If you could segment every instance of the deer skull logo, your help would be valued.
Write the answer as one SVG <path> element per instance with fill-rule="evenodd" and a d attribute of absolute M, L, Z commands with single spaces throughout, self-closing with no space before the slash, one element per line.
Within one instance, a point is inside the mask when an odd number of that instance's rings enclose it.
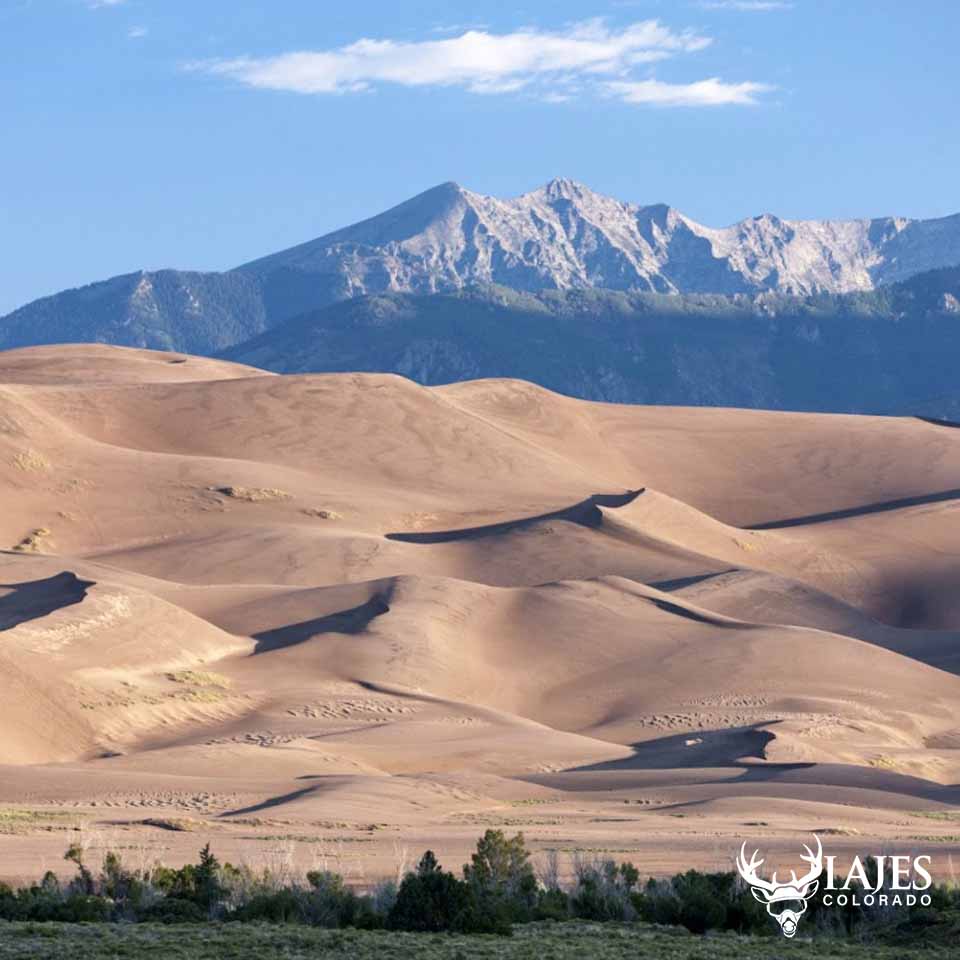
<path fill-rule="evenodd" d="M 809 871 L 800 878 L 791 870 L 791 883 L 778 882 L 777 874 L 773 873 L 771 880 L 767 881 L 758 876 L 757 871 L 764 861 L 758 858 L 759 850 L 755 850 L 748 863 L 746 857 L 746 842 L 742 846 L 737 861 L 737 869 L 744 881 L 750 885 L 754 898 L 765 905 L 768 914 L 777 921 L 783 934 L 789 938 L 795 936 L 800 918 L 806 909 L 807 901 L 815 895 L 819 887 L 819 877 L 823 869 L 823 855 L 821 841 L 814 835 L 817 845 L 816 854 L 805 844 L 806 855 L 800 856 L 810 867 Z"/>

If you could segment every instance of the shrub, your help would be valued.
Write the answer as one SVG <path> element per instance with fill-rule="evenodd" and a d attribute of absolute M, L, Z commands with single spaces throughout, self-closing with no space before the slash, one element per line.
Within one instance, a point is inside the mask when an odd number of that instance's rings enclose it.
<path fill-rule="evenodd" d="M 112 901 L 102 896 L 79 894 L 72 894 L 59 907 L 54 918 L 63 922 L 73 923 L 88 922 L 93 923 L 111 920 L 114 905 Z"/>
<path fill-rule="evenodd" d="M 652 878 L 647 883 L 643 892 L 632 895 L 632 902 L 640 918 L 646 922 L 672 926 L 680 924 L 680 901 L 673 884 L 668 881 L 658 881 Z"/>
<path fill-rule="evenodd" d="M 558 921 L 570 919 L 570 899 L 566 892 L 556 887 L 540 890 L 534 912 L 534 920 L 554 920 Z"/>
<path fill-rule="evenodd" d="M 194 865 L 137 872 L 126 869 L 117 854 L 108 851 L 97 877 L 88 868 L 81 845 L 70 846 L 65 858 L 77 866 L 77 876 L 64 884 L 50 871 L 38 883 L 15 890 L 0 882 L 0 921 L 92 923 L 125 920 L 177 923 L 200 922 L 214 916 L 239 922 L 306 923 L 330 928 L 389 929 L 412 931 L 511 934 L 513 924 L 529 920 L 564 920 L 575 917 L 596 921 L 640 919 L 658 924 L 682 926 L 698 934 L 720 929 L 776 937 L 776 926 L 734 873 L 702 873 L 691 869 L 666 881 L 651 880 L 638 890 L 639 871 L 630 863 L 574 858 L 575 885 L 569 893 L 560 887 L 558 863 L 548 860 L 543 884 L 538 887 L 521 834 L 509 839 L 501 831 L 486 831 L 460 878 L 443 870 L 430 850 L 397 889 L 393 883 L 380 884 L 370 895 L 359 895 L 335 872 L 309 872 L 306 885 L 291 878 L 289 871 L 260 873 L 219 863 L 207 844 Z M 806 925 L 823 936 L 854 937 L 864 941 L 919 946 L 955 944 L 960 932 L 960 890 L 941 886 L 929 889 L 932 904 L 899 910 L 849 906 L 825 908 L 817 898 L 810 900 Z"/>
<path fill-rule="evenodd" d="M 95 885 L 93 875 L 84 863 L 84 853 L 80 844 L 72 844 L 65 853 L 64 859 L 73 862 L 77 867 L 78 875 L 71 885 L 73 889 L 85 895 L 92 895 L 95 890 Z"/>
<path fill-rule="evenodd" d="M 0 920 L 12 921 L 21 919 L 21 905 L 17 895 L 10 886 L 4 883 L 0 883 Z"/>
<path fill-rule="evenodd" d="M 632 898 L 639 917 L 648 922 L 667 925 L 680 925 L 695 933 L 718 929 L 765 934 L 773 932 L 770 921 L 762 905 L 757 903 L 746 889 L 738 886 L 736 873 L 716 873 L 704 874 L 694 869 L 675 876 L 669 881 L 649 880 L 642 892 L 635 893 Z"/>
<path fill-rule="evenodd" d="M 394 905 L 396 903 L 398 892 L 396 883 L 392 881 L 384 881 L 374 887 L 373 891 L 369 899 L 371 908 L 380 918 L 384 918 L 388 916 Z"/>
<path fill-rule="evenodd" d="M 156 922 L 168 924 L 202 922 L 207 918 L 205 911 L 194 902 L 173 897 L 162 897 L 161 899 L 140 911 L 137 918 L 140 922 Z"/>
<path fill-rule="evenodd" d="M 570 906 L 574 915 L 583 919 L 604 921 L 609 920 L 633 920 L 637 913 L 630 894 L 639 878 L 638 870 L 630 864 L 617 865 L 612 860 L 589 862 L 577 859 L 574 864 L 576 886 L 570 897 Z"/>
<path fill-rule="evenodd" d="M 200 860 L 195 870 L 194 879 L 196 902 L 202 907 L 211 910 L 223 899 L 225 892 L 220 881 L 220 865 L 207 843 L 200 853 Z"/>
<path fill-rule="evenodd" d="M 307 879 L 311 889 L 307 898 L 306 913 L 309 922 L 321 926 L 333 928 L 358 925 L 356 921 L 361 911 L 358 903 L 359 899 L 345 884 L 341 875 L 326 871 L 313 871 L 307 874 Z"/>
<path fill-rule="evenodd" d="M 436 932 L 457 929 L 456 924 L 466 909 L 469 896 L 468 886 L 451 874 L 442 870 L 433 852 L 428 850 L 421 859 L 415 873 L 408 873 L 403 879 L 386 923 L 391 929 L 424 932 Z"/>
<path fill-rule="evenodd" d="M 509 841 L 501 830 L 488 830 L 478 842 L 476 851 L 471 858 L 471 863 L 464 866 L 464 879 L 475 902 L 475 915 L 501 919 L 490 921 L 501 927 L 503 922 L 526 922 L 530 920 L 537 902 L 537 882 L 521 832 Z"/>
<path fill-rule="evenodd" d="M 195 865 L 188 864 L 179 869 L 160 867 L 153 873 L 152 882 L 166 897 L 192 902 L 209 914 L 213 914 L 226 898 L 228 892 L 222 881 L 221 874 L 235 876 L 239 872 L 228 865 L 222 868 L 212 852 L 209 843 L 200 851 L 200 861 Z"/>
<path fill-rule="evenodd" d="M 339 925 L 365 930 L 384 929 L 386 922 L 386 915 L 378 906 L 376 898 L 368 896 L 357 896 L 350 892 L 348 897 L 344 902 Z"/>
<path fill-rule="evenodd" d="M 276 891 L 256 894 L 246 902 L 242 904 L 230 915 L 229 919 L 242 922 L 259 921 L 278 923 L 290 923 L 300 921 L 304 918 L 303 899 L 292 889 L 287 888 Z"/>
<path fill-rule="evenodd" d="M 723 892 L 724 884 L 714 882 L 710 876 L 692 870 L 674 878 L 673 885 L 679 900 L 679 923 L 692 932 L 701 934 L 711 929 L 720 929 L 725 927 L 727 918 L 727 907 L 730 897 L 730 888 Z"/>
<path fill-rule="evenodd" d="M 116 914 L 126 919 L 136 919 L 137 915 L 149 906 L 158 894 L 143 877 L 125 868 L 119 856 L 111 851 L 105 855 L 101 872 L 97 885 L 97 890 L 99 894 L 113 901 Z"/>

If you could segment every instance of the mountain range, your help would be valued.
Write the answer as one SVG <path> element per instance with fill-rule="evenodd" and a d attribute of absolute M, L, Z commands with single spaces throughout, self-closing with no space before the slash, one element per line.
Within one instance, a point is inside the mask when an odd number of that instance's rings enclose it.
<path fill-rule="evenodd" d="M 450 294 L 422 295 L 391 293 L 353 299 L 298 316 L 220 354 L 225 359 L 281 373 L 366 371 L 396 373 L 427 385 L 496 377 L 521 378 L 574 397 L 611 402 L 729 406 L 838 412 L 903 413 L 960 419 L 960 398 L 955 391 L 957 359 L 960 355 L 960 268 L 944 268 L 875 291 L 802 297 L 776 294 L 726 296 L 710 294 L 669 295 L 581 289 L 527 293 L 496 286 L 472 288 Z"/>
<path fill-rule="evenodd" d="M 723 229 L 707 228 L 665 204 L 640 206 L 601 195 L 574 181 L 558 177 L 539 189 L 507 201 L 474 193 L 452 182 L 440 185 L 376 217 L 239 268 L 240 273 L 260 280 L 267 292 L 280 275 L 286 288 L 290 276 L 311 277 L 316 296 L 338 299 L 387 291 L 429 293 L 456 290 L 472 283 L 495 283 L 521 290 L 597 288 L 673 293 L 754 293 L 768 290 L 796 294 L 866 290 L 931 269 L 960 263 L 960 215 L 925 221 L 893 217 L 847 221 L 787 221 L 767 213 Z"/>
<path fill-rule="evenodd" d="M 348 369 L 398 371 L 427 383 L 481 376 L 518 376 L 585 398 L 638 402 L 711 403 L 881 412 L 939 404 L 940 388 L 906 368 L 907 359 L 935 366 L 950 354 L 960 282 L 948 268 L 960 263 L 960 214 L 935 220 L 888 218 L 845 221 L 793 221 L 766 214 L 721 229 L 707 228 L 665 204 L 639 206 L 604 196 L 562 177 L 509 201 L 481 195 L 453 183 L 442 184 L 368 220 L 225 272 L 139 271 L 38 300 L 0 319 L 0 349 L 58 342 L 99 342 L 228 357 L 280 371 Z M 829 369 L 839 380 L 825 395 L 806 386 Z M 867 392 L 852 370 L 872 370 L 877 378 Z"/>

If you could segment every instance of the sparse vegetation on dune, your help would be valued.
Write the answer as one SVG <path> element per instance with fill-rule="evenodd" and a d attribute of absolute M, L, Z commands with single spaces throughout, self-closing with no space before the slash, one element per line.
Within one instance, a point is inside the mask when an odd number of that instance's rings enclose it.
<path fill-rule="evenodd" d="M 13 458 L 12 462 L 14 467 L 23 472 L 46 472 L 51 469 L 51 465 L 48 459 L 41 453 L 32 449 L 29 449 L 16 454 Z"/>
<path fill-rule="evenodd" d="M 142 820 L 143 825 L 174 832 L 195 832 L 208 825 L 203 821 L 187 817 L 153 817 Z"/>
<path fill-rule="evenodd" d="M 76 819 L 73 813 L 53 810 L 39 810 L 19 808 L 0 809 L 0 835 L 14 835 L 37 829 L 44 830 L 63 829 L 65 820 L 72 822 Z"/>
<path fill-rule="evenodd" d="M 335 510 L 320 508 L 304 508 L 301 512 L 306 515 L 318 519 L 331 520 L 342 519 L 342 515 Z"/>
<path fill-rule="evenodd" d="M 229 679 L 218 673 L 188 669 L 182 669 L 167 673 L 167 679 L 176 683 L 202 687 L 212 687 L 226 690 L 230 685 Z"/>
<path fill-rule="evenodd" d="M 40 527 L 35 529 L 25 536 L 17 543 L 12 548 L 14 552 L 25 553 L 41 552 L 45 547 L 49 546 L 49 539 L 52 535 L 52 531 L 44 527 Z"/>
<path fill-rule="evenodd" d="M 230 485 L 211 488 L 217 493 L 230 499 L 248 502 L 261 502 L 291 499 L 292 495 L 285 491 L 275 488 L 265 488 Z"/>

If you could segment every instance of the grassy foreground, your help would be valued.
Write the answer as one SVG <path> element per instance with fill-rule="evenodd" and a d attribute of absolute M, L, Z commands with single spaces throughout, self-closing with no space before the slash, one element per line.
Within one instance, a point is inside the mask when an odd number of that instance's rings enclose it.
<path fill-rule="evenodd" d="M 903 947 L 884 947 L 824 939 L 813 942 L 789 942 L 780 937 L 752 938 L 728 934 L 704 937 L 692 935 L 681 928 L 664 930 L 639 924 L 591 923 L 537 923 L 518 926 L 513 938 L 371 931 L 317 929 L 298 925 L 212 924 L 197 925 L 17 923 L 0 922 L 0 960 L 60 960 L 77 957 L 86 960 L 277 960 L 499 960 L 787 960 L 800 957 L 852 960 L 902 960 L 907 955 L 939 960 L 958 956 L 954 947 L 906 952 Z"/>

